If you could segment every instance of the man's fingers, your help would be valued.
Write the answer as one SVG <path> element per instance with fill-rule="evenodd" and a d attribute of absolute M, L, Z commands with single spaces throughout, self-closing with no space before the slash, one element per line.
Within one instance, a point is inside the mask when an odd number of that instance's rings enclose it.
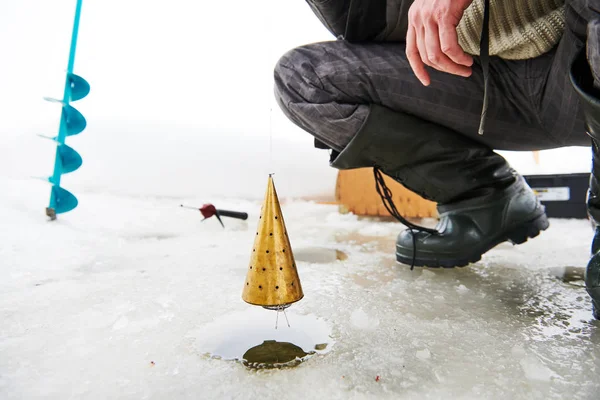
<path fill-rule="evenodd" d="M 458 37 L 456 27 L 449 24 L 440 23 L 439 30 L 439 36 L 441 51 L 455 63 L 468 67 L 471 67 L 473 63 L 473 58 L 462 50 L 462 49 L 458 43 Z"/>
<path fill-rule="evenodd" d="M 440 71 L 466 77 L 470 76 L 471 72 L 469 67 L 455 63 L 447 56 L 443 53 L 440 47 L 440 39 L 437 24 L 431 21 L 427 25 L 425 31 L 425 43 L 428 59 L 431 66 Z"/>
<path fill-rule="evenodd" d="M 410 65 L 415 75 L 420 81 L 423 85 L 428 86 L 430 83 L 430 79 L 420 55 L 419 51 L 417 47 L 417 40 L 415 30 L 413 26 L 409 26 L 407 33 L 406 42 L 406 54 Z"/>
<path fill-rule="evenodd" d="M 415 28 L 417 49 L 418 49 L 422 62 L 426 65 L 433 66 L 429 59 L 427 52 L 427 49 L 425 45 L 425 27 Z"/>
<path fill-rule="evenodd" d="M 426 53 L 428 60 L 429 65 L 439 70 L 444 71 L 450 60 L 443 54 L 441 53 L 438 34 L 438 30 L 437 26 L 433 21 L 429 21 L 425 27 L 424 34 L 424 45 L 426 49 Z"/>

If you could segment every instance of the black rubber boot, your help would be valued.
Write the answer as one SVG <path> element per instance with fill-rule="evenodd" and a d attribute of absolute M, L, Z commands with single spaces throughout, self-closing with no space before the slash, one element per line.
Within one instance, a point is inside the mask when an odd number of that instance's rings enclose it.
<path fill-rule="evenodd" d="M 592 255 L 587 267 L 585 281 L 587 291 L 593 302 L 595 318 L 600 319 L 600 91 L 593 88 L 593 78 L 584 54 L 582 54 L 573 64 L 570 75 L 571 81 L 580 98 L 584 110 L 586 123 L 586 131 L 592 140 L 593 160 L 587 202 L 588 215 L 596 227 L 595 234 L 591 248 Z"/>
<path fill-rule="evenodd" d="M 369 116 L 360 130 L 345 149 L 333 158 L 331 165 L 339 169 L 346 169 L 375 166 L 411 190 L 427 199 L 437 202 L 441 219 L 436 233 L 420 232 L 410 229 L 401 233 L 397 241 L 396 254 L 398 262 L 420 266 L 442 266 L 447 267 L 462 266 L 480 259 L 482 254 L 503 241 L 509 240 L 515 243 L 522 243 L 548 227 L 548 222 L 543 208 L 533 192 L 524 181 L 508 164 L 504 158 L 494 152 L 488 147 L 467 138 L 449 129 L 407 114 L 399 113 L 377 105 L 372 105 Z"/>
<path fill-rule="evenodd" d="M 439 233 L 435 234 L 407 230 L 399 234 L 396 245 L 397 261 L 407 264 L 412 264 L 414 250 L 413 235 L 416 235 L 416 252 L 414 259 L 414 266 L 443 267 L 450 268 L 463 266 L 479 261 L 482 255 L 500 243 L 507 241 L 519 244 L 539 235 L 540 231 L 547 229 L 549 224 L 543 207 L 523 178 L 519 177 L 512 185 L 505 189 L 492 191 L 488 194 L 452 204 L 438 206 L 440 220 L 436 228 Z"/>

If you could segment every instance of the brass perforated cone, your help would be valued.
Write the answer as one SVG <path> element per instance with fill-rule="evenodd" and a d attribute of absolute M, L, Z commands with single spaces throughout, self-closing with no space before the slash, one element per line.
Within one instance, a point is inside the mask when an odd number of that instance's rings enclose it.
<path fill-rule="evenodd" d="M 272 177 L 269 176 L 267 189 L 261 212 L 246 279 L 243 291 L 242 298 L 245 302 L 255 305 L 270 307 L 284 306 L 298 301 L 304 297 L 301 285 L 279 202 Z"/>

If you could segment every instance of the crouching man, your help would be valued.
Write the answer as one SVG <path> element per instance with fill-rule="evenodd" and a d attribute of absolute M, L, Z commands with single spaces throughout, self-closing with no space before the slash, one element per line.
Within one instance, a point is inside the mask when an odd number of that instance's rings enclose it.
<path fill-rule="evenodd" d="M 331 166 L 340 169 L 374 167 L 423 197 L 437 202 L 440 220 L 436 230 L 408 229 L 397 236 L 396 255 L 398 262 L 420 266 L 456 267 L 479 260 L 483 254 L 504 240 L 520 244 L 549 227 L 543 207 L 518 172 L 493 150 L 529 151 L 572 146 L 592 146 L 593 164 L 588 201 L 589 216 L 600 224 L 600 0 L 307 0 L 312 10 L 338 40 L 299 47 L 282 56 L 275 69 L 275 93 L 280 106 L 289 119 L 314 136 L 316 147 L 331 149 Z M 586 273 L 586 286 L 594 304 L 596 318 L 600 318 L 600 227 L 593 241 L 592 254 Z"/>

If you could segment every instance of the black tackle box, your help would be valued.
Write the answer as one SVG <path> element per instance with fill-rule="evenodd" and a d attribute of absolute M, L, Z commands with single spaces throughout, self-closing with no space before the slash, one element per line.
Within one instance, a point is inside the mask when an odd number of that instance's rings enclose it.
<path fill-rule="evenodd" d="M 524 177 L 528 184 L 535 192 L 546 209 L 547 216 L 553 218 L 576 218 L 585 219 L 589 217 L 587 216 L 586 203 L 587 193 L 589 185 L 590 173 L 574 173 L 572 174 L 538 175 L 525 175 Z"/>

